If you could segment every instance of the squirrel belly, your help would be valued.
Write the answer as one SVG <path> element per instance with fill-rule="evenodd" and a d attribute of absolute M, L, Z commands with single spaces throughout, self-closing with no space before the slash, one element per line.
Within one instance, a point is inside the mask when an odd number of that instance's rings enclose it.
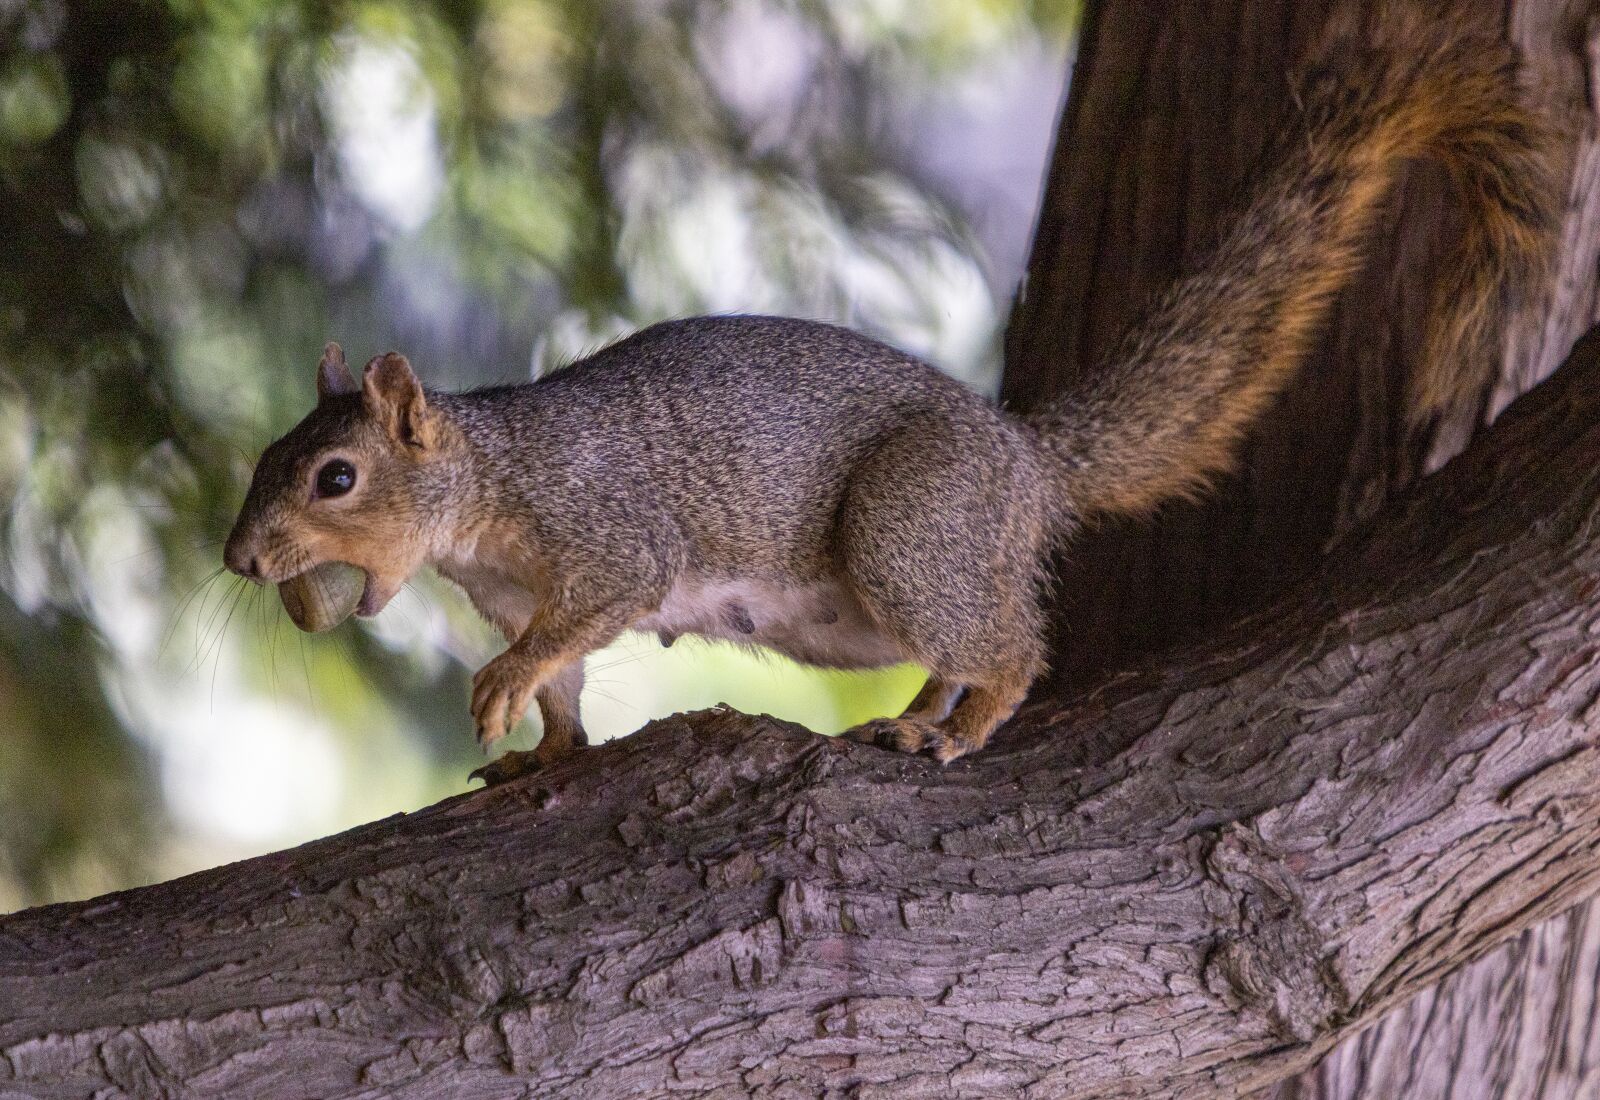
<path fill-rule="evenodd" d="M 775 317 L 707 316 L 655 325 L 539 381 L 456 394 L 426 392 L 402 355 L 375 357 L 357 381 L 334 344 L 318 366 L 318 407 L 262 455 L 224 556 L 230 569 L 260 583 L 280 583 L 333 560 L 364 569 L 375 608 L 424 565 L 456 582 L 510 645 L 474 677 L 471 710 L 484 745 L 503 737 L 536 701 L 546 730 L 534 754 L 512 754 L 490 767 L 493 780 L 557 761 L 585 742 L 578 711 L 585 656 L 629 628 L 763 645 L 812 664 L 863 668 L 910 660 L 929 670 L 929 682 L 905 713 L 846 731 L 853 738 L 950 761 L 981 746 L 1016 709 L 1045 663 L 1041 586 L 1050 550 L 1095 514 L 1146 512 L 1162 500 L 1199 491 L 1232 466 L 1244 434 L 1299 368 L 1337 293 L 1360 270 L 1372 226 L 1408 159 L 1438 158 L 1460 186 L 1467 229 L 1437 299 L 1417 405 L 1430 412 L 1465 383 L 1509 291 L 1541 268 L 1558 206 L 1543 148 L 1544 124 L 1520 105 L 1509 49 L 1404 8 L 1372 27 L 1336 30 L 1324 43 L 1295 100 L 1299 113 L 1256 193 L 1200 270 L 1176 283 L 1108 363 L 1031 417 L 1013 416 L 913 356 L 837 326 Z"/>
<path fill-rule="evenodd" d="M 767 648 L 805 664 L 836 669 L 862 669 L 881 668 L 912 659 L 891 636 L 875 624 L 861 601 L 835 580 L 793 584 L 747 580 L 719 580 L 691 577 L 675 582 L 658 609 L 633 625 L 635 629 L 673 638 L 690 635 Z"/>

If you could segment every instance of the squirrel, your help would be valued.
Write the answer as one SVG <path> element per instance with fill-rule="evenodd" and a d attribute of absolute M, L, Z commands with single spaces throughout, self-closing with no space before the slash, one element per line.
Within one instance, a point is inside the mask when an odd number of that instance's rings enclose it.
<path fill-rule="evenodd" d="M 1398 9 L 1366 25 L 1331 28 L 1297 86 L 1297 114 L 1255 193 L 1198 272 L 1178 280 L 1104 366 L 1031 415 L 1012 415 L 916 357 L 840 326 L 768 316 L 708 316 L 656 324 L 534 382 L 453 393 L 426 390 L 403 355 L 376 356 L 356 380 L 335 343 L 317 368 L 317 407 L 262 455 L 224 555 L 228 569 L 258 583 L 278 583 L 335 560 L 366 571 L 358 614 L 373 615 L 425 564 L 459 586 L 509 645 L 474 676 L 470 709 L 484 747 L 503 737 L 537 700 L 545 731 L 535 751 L 506 754 L 478 773 L 492 783 L 559 761 L 587 742 L 578 712 L 584 657 L 627 629 L 755 643 L 811 665 L 855 670 L 915 661 L 930 677 L 902 715 L 866 722 L 848 736 L 947 762 L 979 749 L 1020 704 L 1045 663 L 1041 604 L 1050 554 L 1097 516 L 1148 513 L 1166 498 L 1195 495 L 1231 468 L 1245 432 L 1295 373 L 1340 289 L 1360 270 L 1371 228 L 1408 160 L 1433 157 L 1451 172 L 1467 223 L 1437 291 L 1414 409 L 1426 417 L 1470 386 L 1504 293 L 1543 269 L 1557 206 L 1541 120 L 1520 101 L 1508 46 Z"/>

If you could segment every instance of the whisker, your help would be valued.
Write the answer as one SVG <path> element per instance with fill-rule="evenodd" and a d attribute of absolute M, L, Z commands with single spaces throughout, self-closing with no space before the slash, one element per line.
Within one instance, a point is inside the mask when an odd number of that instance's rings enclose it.
<path fill-rule="evenodd" d="M 193 553 L 219 545 L 222 540 L 217 540 L 191 547 L 181 548 L 171 548 L 164 546 L 154 546 L 138 552 L 115 559 L 107 564 L 119 565 L 155 554 L 172 552 L 177 553 Z"/>
<path fill-rule="evenodd" d="M 425 613 L 427 609 L 427 603 L 422 594 L 408 581 L 402 583 L 401 592 L 410 596 L 420 605 L 420 610 Z M 407 610 L 399 604 L 398 600 L 392 605 L 399 614 L 405 618 L 408 631 L 414 636 L 421 633 L 415 621 Z"/>
<path fill-rule="evenodd" d="M 644 653 L 634 653 L 614 659 L 605 663 L 592 666 L 586 671 L 595 672 L 602 672 L 609 671 L 641 661 L 647 655 Z"/>
<path fill-rule="evenodd" d="M 318 703 L 309 670 L 309 661 L 306 649 L 306 638 L 304 633 L 298 631 L 302 667 L 305 680 L 308 704 L 314 714 L 320 715 L 320 707 Z"/>
<path fill-rule="evenodd" d="M 179 606 L 173 613 L 171 622 L 157 654 L 157 661 L 163 656 L 179 625 L 184 611 L 199 592 L 216 581 L 224 571 L 223 567 L 218 567 L 200 581 L 188 589 L 186 595 L 181 598 Z"/>
<path fill-rule="evenodd" d="M 227 616 L 224 620 L 215 646 L 216 652 L 210 686 L 210 695 L 209 704 L 213 715 L 215 710 L 215 688 L 217 675 L 220 668 L 220 663 L 225 651 L 225 641 L 228 627 L 234 614 L 240 603 L 244 601 L 247 596 L 254 597 L 260 590 L 256 590 L 248 593 L 241 591 L 234 599 Z"/>
<path fill-rule="evenodd" d="M 586 684 L 586 689 L 591 691 L 597 696 L 630 711 L 637 713 L 640 709 L 638 706 L 609 693 L 596 688 L 587 688 Z"/>
<path fill-rule="evenodd" d="M 339 667 L 341 686 L 348 690 L 348 678 L 352 669 L 358 667 L 359 661 L 352 646 L 341 636 L 336 635 L 334 639 L 342 657 Z"/>
<path fill-rule="evenodd" d="M 255 619 L 268 660 L 268 685 L 275 708 L 279 702 L 279 692 L 275 658 L 276 624 L 269 618 L 271 610 L 270 601 L 259 598 L 260 592 L 255 600 Z"/>
<path fill-rule="evenodd" d="M 234 578 L 221 597 L 201 630 L 197 632 L 195 657 L 189 671 L 197 673 L 203 668 L 203 662 L 208 656 L 216 636 L 211 633 L 212 626 L 225 607 L 231 606 L 232 601 L 236 600 L 245 581 L 241 578 Z"/>
<path fill-rule="evenodd" d="M 205 647 L 204 642 L 209 636 L 211 627 L 232 593 L 236 590 L 243 578 L 221 578 L 227 580 L 214 608 L 210 603 L 213 591 L 210 585 L 202 595 L 193 631 L 194 653 L 186 672 L 198 671 L 201 661 L 201 655 Z"/>

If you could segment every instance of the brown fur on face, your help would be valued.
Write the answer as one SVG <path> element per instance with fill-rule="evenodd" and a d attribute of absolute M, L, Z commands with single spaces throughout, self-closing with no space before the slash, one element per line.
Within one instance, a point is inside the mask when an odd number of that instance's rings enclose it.
<path fill-rule="evenodd" d="M 447 490 L 463 443 L 431 408 L 407 360 L 394 352 L 370 361 L 358 386 L 350 375 L 338 345 L 330 344 L 317 371 L 318 406 L 290 432 L 269 447 L 258 462 L 247 497 L 224 550 L 225 563 L 235 572 L 262 583 L 279 583 L 326 561 L 344 562 L 365 570 L 368 580 L 358 614 L 376 614 L 430 555 L 430 535 L 439 528 L 438 500 Z M 320 496 L 316 490 L 317 472 L 334 459 L 349 462 L 356 470 L 355 487 L 341 496 Z"/>

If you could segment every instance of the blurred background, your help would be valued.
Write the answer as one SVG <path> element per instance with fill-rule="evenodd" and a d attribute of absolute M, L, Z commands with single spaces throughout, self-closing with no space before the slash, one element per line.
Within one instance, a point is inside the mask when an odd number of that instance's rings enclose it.
<path fill-rule="evenodd" d="M 483 758 L 472 742 L 466 679 L 501 647 L 458 592 L 422 576 L 376 620 L 311 638 L 293 629 L 274 595 L 217 573 L 224 539 L 260 449 L 310 409 L 321 344 L 337 338 L 355 362 L 397 348 L 438 388 L 527 379 L 653 320 L 704 312 L 778 312 L 850 324 L 920 354 L 986 393 L 998 383 L 998 334 L 1023 266 L 1077 22 L 1074 0 L 490 0 L 324 3 L 265 0 L 0 0 L 0 912 L 145 883 L 299 842 L 458 792 Z M 617 736 L 667 713 L 722 701 L 833 731 L 905 704 L 922 680 L 916 669 L 829 675 L 722 646 L 631 637 L 592 659 L 583 713 L 592 735 Z M 531 720 L 510 741 L 525 749 L 538 737 Z"/>

